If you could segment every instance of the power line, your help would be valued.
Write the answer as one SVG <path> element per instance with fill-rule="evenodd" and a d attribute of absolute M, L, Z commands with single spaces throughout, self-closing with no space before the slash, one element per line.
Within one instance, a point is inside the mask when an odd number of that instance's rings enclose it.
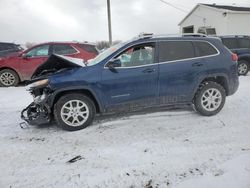
<path fill-rule="evenodd" d="M 160 0 L 161 2 L 166 4 L 170 6 L 183 12 L 188 13 L 189 11 L 183 9 L 178 7 L 175 5 L 171 3 L 167 2 L 163 0 Z"/>
<path fill-rule="evenodd" d="M 188 13 L 191 11 L 185 10 L 173 4 L 163 0 L 160 0 L 161 2 L 170 6 L 180 11 L 187 13 Z M 198 17 L 203 19 L 203 22 L 205 22 L 206 18 L 203 17 L 193 13 L 194 16 Z"/>

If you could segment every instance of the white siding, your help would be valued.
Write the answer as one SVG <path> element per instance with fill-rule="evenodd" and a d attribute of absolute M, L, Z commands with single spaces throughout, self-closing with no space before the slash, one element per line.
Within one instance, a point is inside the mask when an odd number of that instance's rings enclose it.
<path fill-rule="evenodd" d="M 185 27 L 193 25 L 194 27 L 194 32 L 197 33 L 199 27 L 212 27 L 216 28 L 216 31 L 217 35 L 238 35 L 242 34 L 246 35 L 250 35 L 250 13 L 235 13 L 227 12 L 227 10 L 220 10 L 209 7 L 202 5 L 200 5 L 181 23 L 180 28 L 180 33 L 182 33 L 182 28 Z M 204 23 L 203 18 L 205 18 L 205 22 Z M 226 12 L 228 13 L 226 14 L 222 14 Z"/>
<path fill-rule="evenodd" d="M 230 35 L 250 35 L 250 12 L 249 14 L 243 13 L 234 14 L 230 13 L 229 15 L 228 13 L 228 29 L 227 34 Z"/>

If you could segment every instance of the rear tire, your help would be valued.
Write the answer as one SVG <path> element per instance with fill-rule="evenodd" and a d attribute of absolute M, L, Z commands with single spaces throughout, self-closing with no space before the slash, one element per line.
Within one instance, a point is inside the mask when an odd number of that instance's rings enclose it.
<path fill-rule="evenodd" d="M 67 94 L 63 96 L 57 101 L 57 102 L 54 107 L 54 115 L 58 126 L 65 130 L 71 131 L 75 131 L 83 129 L 90 125 L 92 123 L 96 113 L 96 109 L 94 104 L 92 100 L 88 97 L 84 95 L 80 94 Z"/>
<path fill-rule="evenodd" d="M 196 111 L 205 116 L 211 116 L 216 114 L 221 111 L 225 103 L 226 95 L 225 89 L 219 84 L 215 82 L 206 82 L 202 84 L 196 94 L 194 100 L 194 104 Z"/>
<path fill-rule="evenodd" d="M 245 60 L 240 60 L 238 63 L 238 74 L 240 75 L 244 75 L 244 76 L 248 73 L 249 69 L 249 63 Z"/>
<path fill-rule="evenodd" d="M 16 72 L 10 69 L 4 69 L 0 71 L 0 86 L 3 87 L 8 87 L 17 86 L 19 82 L 19 77 Z"/>

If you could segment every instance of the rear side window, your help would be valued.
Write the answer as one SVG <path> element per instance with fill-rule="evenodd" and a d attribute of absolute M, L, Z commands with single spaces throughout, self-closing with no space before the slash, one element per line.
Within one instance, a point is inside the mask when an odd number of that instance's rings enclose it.
<path fill-rule="evenodd" d="M 238 48 L 237 40 L 234 38 L 229 38 L 227 39 L 222 39 L 223 44 L 228 48 L 230 49 L 234 49 Z"/>
<path fill-rule="evenodd" d="M 213 46 L 206 42 L 199 41 L 195 41 L 194 44 L 196 48 L 197 54 L 198 57 L 203 56 L 213 55 L 218 53 L 216 49 Z"/>
<path fill-rule="evenodd" d="M 61 55 L 67 55 L 72 54 L 77 52 L 77 50 L 75 50 L 72 46 L 65 44 L 55 44 L 53 47 L 53 53 Z"/>
<path fill-rule="evenodd" d="M 195 56 L 194 48 L 191 41 L 164 41 L 159 43 L 159 62 L 162 62 L 179 60 L 196 57 Z"/>
<path fill-rule="evenodd" d="M 95 46 L 94 45 L 86 44 L 78 44 L 80 48 L 81 48 L 86 51 L 90 53 L 98 54 L 98 52 Z"/>
<path fill-rule="evenodd" d="M 250 39 L 246 39 L 242 38 L 243 39 L 239 39 L 239 47 L 242 48 L 250 48 Z"/>

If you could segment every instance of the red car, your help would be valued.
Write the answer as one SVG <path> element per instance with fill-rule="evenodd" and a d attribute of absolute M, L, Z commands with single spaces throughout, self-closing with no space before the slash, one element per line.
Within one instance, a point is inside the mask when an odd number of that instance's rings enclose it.
<path fill-rule="evenodd" d="M 98 53 L 97 49 L 96 49 L 95 45 L 88 43 L 66 42 L 48 42 L 50 43 L 45 43 L 37 45 L 31 48 L 13 55 L 0 59 L 0 86 L 7 87 L 12 86 L 16 86 L 19 82 L 24 81 L 30 79 L 33 73 L 39 65 L 46 61 L 49 56 L 54 53 L 55 54 L 64 55 L 75 58 L 80 58 L 86 61 L 95 57 Z"/>

